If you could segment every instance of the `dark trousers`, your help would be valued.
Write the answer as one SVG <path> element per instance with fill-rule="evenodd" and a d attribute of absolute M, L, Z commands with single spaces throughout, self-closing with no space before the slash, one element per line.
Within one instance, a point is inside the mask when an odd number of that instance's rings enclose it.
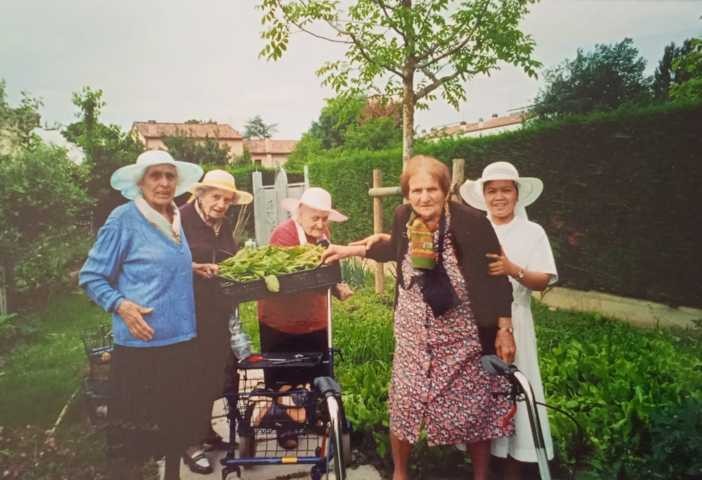
<path fill-rule="evenodd" d="M 270 327 L 262 323 L 259 323 L 260 331 L 261 351 L 265 353 L 308 352 L 322 352 L 326 360 L 328 353 L 327 329 L 304 334 L 290 334 Z M 271 389 L 281 384 L 299 385 L 312 382 L 315 377 L 329 375 L 328 367 L 324 365 L 319 365 L 315 367 L 286 367 L 266 369 L 264 373 L 266 386 Z"/>

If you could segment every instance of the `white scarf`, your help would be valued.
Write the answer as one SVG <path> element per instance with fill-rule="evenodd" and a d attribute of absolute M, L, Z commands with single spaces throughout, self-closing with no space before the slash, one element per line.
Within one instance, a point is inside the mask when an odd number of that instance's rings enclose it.
<path fill-rule="evenodd" d="M 136 206 L 140 212 L 147 220 L 150 223 L 165 235 L 177 244 L 181 244 L 181 222 L 179 210 L 174 202 L 171 202 L 170 208 L 172 209 L 173 217 L 173 224 L 169 223 L 166 218 L 149 205 L 142 196 L 137 196 L 134 200 Z"/>

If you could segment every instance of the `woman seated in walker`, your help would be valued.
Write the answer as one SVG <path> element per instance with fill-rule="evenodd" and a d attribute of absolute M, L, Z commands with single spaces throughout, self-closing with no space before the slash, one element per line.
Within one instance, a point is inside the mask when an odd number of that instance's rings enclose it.
<path fill-rule="evenodd" d="M 258 301 L 258 310 L 261 345 L 261 351 L 265 353 L 284 352 L 322 352 L 326 356 L 329 347 L 327 335 L 328 307 L 326 290 L 322 289 L 290 295 L 279 295 L 273 298 Z M 306 190 L 299 199 L 288 198 L 282 201 L 282 207 L 291 213 L 291 218 L 280 223 L 271 234 L 270 245 L 291 246 L 309 244 L 323 244 L 329 241 L 330 233 L 329 222 L 344 222 L 348 218 L 332 208 L 331 195 L 323 188 L 313 187 Z M 317 367 L 301 369 L 285 368 L 267 369 L 265 373 L 267 387 L 272 388 L 289 388 L 294 385 L 309 383 L 317 376 L 328 375 L 323 365 Z M 297 439 L 294 432 L 280 431 L 278 435 L 281 448 L 294 449 L 297 445 Z M 347 284 L 338 284 L 334 290 L 337 297 L 345 301 L 352 293 Z"/>

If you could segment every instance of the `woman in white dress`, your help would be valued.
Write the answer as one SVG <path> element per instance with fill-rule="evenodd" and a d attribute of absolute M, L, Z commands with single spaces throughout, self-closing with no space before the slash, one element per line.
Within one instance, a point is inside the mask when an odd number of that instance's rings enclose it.
<path fill-rule="evenodd" d="M 543 189 L 543 184 L 540 179 L 531 177 L 520 177 L 516 168 L 508 162 L 495 162 L 484 168 L 481 178 L 475 181 L 466 181 L 460 189 L 461 196 L 469 205 L 487 212 L 502 247 L 501 255 L 488 254 L 494 261 L 489 264 L 490 275 L 507 275 L 513 289 L 512 318 L 516 351 L 514 363 L 527 377 L 533 389 L 537 401 L 544 403 L 544 395 L 538 362 L 536 339 L 530 303 L 532 291 L 542 291 L 557 280 L 557 272 L 553 255 L 546 233 L 541 226 L 527 219 L 525 208 L 539 197 Z M 511 437 L 492 440 L 491 454 L 506 459 L 504 478 L 511 480 L 521 478 L 522 462 L 536 462 L 536 453 L 524 403 L 518 401 L 515 419 L 515 434 Z M 553 448 L 547 414 L 543 406 L 538 407 L 548 458 L 553 458 Z"/>

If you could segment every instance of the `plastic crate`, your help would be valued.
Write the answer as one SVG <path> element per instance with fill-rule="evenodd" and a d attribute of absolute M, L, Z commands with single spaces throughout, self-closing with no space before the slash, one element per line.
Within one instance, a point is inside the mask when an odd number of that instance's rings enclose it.
<path fill-rule="evenodd" d="M 313 270 L 307 270 L 278 276 L 280 287 L 279 293 L 269 292 L 263 279 L 249 282 L 238 282 L 219 277 L 220 284 L 222 292 L 238 303 L 289 294 L 299 293 L 304 291 L 325 288 L 330 288 L 341 281 L 341 271 L 339 262 L 327 265 L 323 265 Z"/>

